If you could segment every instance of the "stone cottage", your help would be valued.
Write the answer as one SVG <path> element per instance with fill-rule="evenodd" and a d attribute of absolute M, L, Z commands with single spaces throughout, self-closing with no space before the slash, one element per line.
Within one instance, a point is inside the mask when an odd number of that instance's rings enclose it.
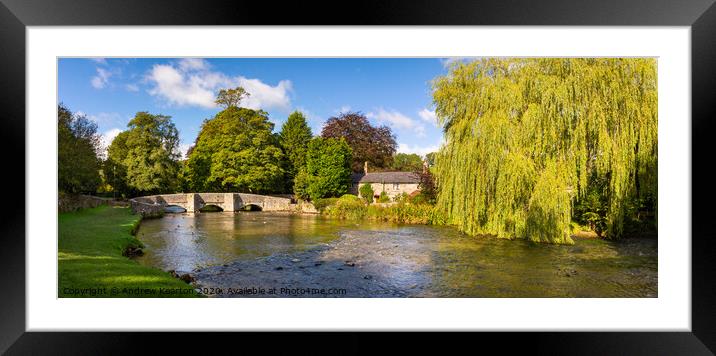
<path fill-rule="evenodd" d="M 384 190 L 391 200 L 398 194 L 405 193 L 409 195 L 419 190 L 419 176 L 412 172 L 379 172 L 369 173 L 366 161 L 363 173 L 354 173 L 351 178 L 352 182 L 349 192 L 352 194 L 359 195 L 359 188 L 365 184 L 370 184 L 374 192 L 376 199 Z"/>

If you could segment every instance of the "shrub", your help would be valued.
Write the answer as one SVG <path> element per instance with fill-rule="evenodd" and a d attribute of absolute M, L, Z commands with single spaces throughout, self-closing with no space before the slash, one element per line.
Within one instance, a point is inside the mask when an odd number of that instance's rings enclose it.
<path fill-rule="evenodd" d="M 428 224 L 432 223 L 433 211 L 433 206 L 426 204 L 418 204 L 402 203 L 390 206 L 369 206 L 367 210 L 367 218 L 375 220 L 385 221 L 397 223 L 414 224 Z"/>
<path fill-rule="evenodd" d="M 428 204 L 430 201 L 430 197 L 425 194 L 422 193 L 422 192 L 414 196 L 412 196 L 408 198 L 408 202 L 409 202 L 413 204 Z"/>
<path fill-rule="evenodd" d="M 360 187 L 359 192 L 360 196 L 364 198 L 368 203 L 372 203 L 373 201 L 374 192 L 371 185 L 369 184 L 364 184 Z"/>
<path fill-rule="evenodd" d="M 401 193 L 396 195 L 393 199 L 393 201 L 398 203 L 403 202 L 407 202 L 407 200 L 409 196 L 407 193 L 403 192 Z"/>
<path fill-rule="evenodd" d="M 320 199 L 317 199 L 313 202 L 314 206 L 317 210 L 322 211 L 326 208 L 335 204 L 338 200 L 338 198 L 324 198 Z"/>
<path fill-rule="evenodd" d="M 308 176 L 307 172 L 304 167 L 302 170 L 301 168 L 294 178 L 294 186 L 293 188 L 296 198 L 304 200 L 308 200 L 310 197 L 308 190 Z"/>
<path fill-rule="evenodd" d="M 362 219 L 365 215 L 366 211 L 366 207 L 362 200 L 355 195 L 345 194 L 332 205 L 327 207 L 323 211 L 323 213 L 329 216 L 338 218 L 355 220 Z"/>
<path fill-rule="evenodd" d="M 379 203 L 386 203 L 390 202 L 390 198 L 389 197 L 385 191 L 382 191 L 378 200 Z"/>

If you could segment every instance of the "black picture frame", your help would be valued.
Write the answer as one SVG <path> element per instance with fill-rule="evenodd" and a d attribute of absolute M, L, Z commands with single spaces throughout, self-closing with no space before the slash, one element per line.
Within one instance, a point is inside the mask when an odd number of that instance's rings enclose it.
<path fill-rule="evenodd" d="M 546 1 L 512 0 L 473 1 L 465 0 L 420 1 L 300 2 L 289 2 L 277 6 L 274 2 L 166 1 L 127 0 L 117 1 L 69 0 L 0 0 L 0 76 L 2 80 L 0 145 L 8 152 L 26 151 L 25 100 L 25 33 L 27 26 L 214 25 L 426 25 L 468 26 L 491 25 L 570 26 L 691 26 L 692 153 L 691 176 L 692 202 L 691 210 L 692 248 L 692 332 L 567 333 L 470 334 L 468 344 L 500 343 L 507 352 L 524 346 L 547 350 L 552 354 L 711 354 L 716 348 L 716 269 L 711 258 L 716 255 L 715 230 L 710 205 L 716 198 L 709 173 L 714 160 L 710 134 L 714 132 L 716 117 L 716 7 L 713 0 L 552 0 Z M 49 333 L 25 332 L 25 226 L 26 210 L 25 193 L 33 188 L 26 185 L 24 156 L 11 164 L 5 156 L 7 190 L 4 194 L 0 275 L 3 289 L 0 307 L 0 350 L 11 354 L 44 353 L 80 354 L 109 354 L 141 351 L 137 346 L 149 342 L 168 348 L 178 345 L 184 351 L 222 341 L 237 341 L 233 334 L 202 334 L 210 340 L 178 343 L 174 333 Z M 366 340 L 367 334 L 335 334 L 329 338 L 342 344 L 342 353 L 374 350 L 376 343 Z M 391 334 L 388 348 L 407 350 L 403 334 Z M 281 335 L 282 342 L 269 341 L 274 350 L 301 348 Z M 466 345 L 456 340 L 447 340 L 439 345 L 446 352 Z M 293 335 L 303 345 L 315 339 L 304 335 Z"/>

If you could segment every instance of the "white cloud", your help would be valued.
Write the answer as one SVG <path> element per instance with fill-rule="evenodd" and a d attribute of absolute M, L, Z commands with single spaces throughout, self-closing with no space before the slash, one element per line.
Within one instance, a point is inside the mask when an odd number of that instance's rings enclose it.
<path fill-rule="evenodd" d="M 107 150 L 107 149 L 117 135 L 122 132 L 122 130 L 118 128 L 114 128 L 109 130 L 102 134 L 101 135 L 100 140 L 101 138 L 101 145 L 102 145 L 100 154 L 102 158 L 106 158 Z"/>
<path fill-rule="evenodd" d="M 106 59 L 104 58 L 90 58 L 90 60 L 94 62 L 99 64 L 106 65 L 108 64 Z"/>
<path fill-rule="evenodd" d="M 378 113 L 370 112 L 366 114 L 367 117 L 378 121 L 382 123 L 386 123 L 393 127 L 410 129 L 415 127 L 416 123 L 410 118 L 395 110 L 387 111 L 381 108 L 376 112 Z"/>
<path fill-rule="evenodd" d="M 252 109 L 277 109 L 288 112 L 291 106 L 289 94 L 292 90 L 292 82 L 284 79 L 274 86 L 265 83 L 258 79 L 252 79 L 241 76 L 231 77 L 219 72 L 211 71 L 207 62 L 201 59 L 183 59 L 176 66 L 172 64 L 158 64 L 153 66 L 146 78 L 153 85 L 148 94 L 162 98 L 170 104 L 181 106 L 197 106 L 207 108 L 213 108 L 217 106 L 214 102 L 216 93 L 219 89 L 230 88 L 241 86 L 250 94 L 248 98 L 244 99 L 240 105 Z"/>
<path fill-rule="evenodd" d="M 126 90 L 131 92 L 135 92 L 139 91 L 139 87 L 135 84 L 126 84 L 125 87 Z"/>
<path fill-rule="evenodd" d="M 381 123 L 387 124 L 393 128 L 414 130 L 418 137 L 425 137 L 425 129 L 424 125 L 409 117 L 397 111 L 393 110 L 388 111 L 382 108 L 381 108 L 376 112 L 370 112 L 366 114 L 366 117 L 373 119 Z"/>
<path fill-rule="evenodd" d="M 194 144 L 190 143 L 181 143 L 178 148 L 180 155 L 182 159 L 187 159 L 187 152 L 189 148 Z"/>
<path fill-rule="evenodd" d="M 292 89 L 292 83 L 288 80 L 283 80 L 273 87 L 264 83 L 257 79 L 250 79 L 242 77 L 236 77 L 238 85 L 244 88 L 250 95 L 244 102 L 243 106 L 254 109 L 263 109 L 274 108 L 286 111 L 290 110 L 290 99 L 288 94 Z"/>
<path fill-rule="evenodd" d="M 436 126 L 438 126 L 437 118 L 435 112 L 432 110 L 428 110 L 426 107 L 418 112 L 418 116 L 424 121 L 431 123 Z"/>
<path fill-rule="evenodd" d="M 440 145 L 420 146 L 422 145 L 411 145 L 403 143 L 399 143 L 398 146 L 397 152 L 402 153 L 406 153 L 410 154 L 414 153 L 424 157 L 427 153 L 439 151 Z"/>
<path fill-rule="evenodd" d="M 88 119 L 96 123 L 101 126 L 109 126 L 126 125 L 126 121 L 122 119 L 122 117 L 119 113 L 113 112 L 108 113 L 102 112 L 95 114 L 87 114 L 81 111 L 78 111 L 77 114 L 85 115 Z"/>
<path fill-rule="evenodd" d="M 209 69 L 209 63 L 203 59 L 199 58 L 184 58 L 179 61 L 179 68 L 184 71 L 199 70 Z"/>
<path fill-rule="evenodd" d="M 426 137 L 425 127 L 423 125 L 419 125 L 417 126 L 416 126 L 414 130 L 415 130 L 417 137 L 421 138 Z"/>
<path fill-rule="evenodd" d="M 112 74 L 111 72 L 103 68 L 96 68 L 97 74 L 97 75 L 92 77 L 91 80 L 91 84 L 94 88 L 99 89 L 100 89 L 104 88 L 107 84 Z"/>
<path fill-rule="evenodd" d="M 335 110 L 335 113 L 339 114 L 344 113 L 350 112 L 351 110 L 351 106 L 347 105 L 344 105 L 339 108 L 340 109 Z"/>

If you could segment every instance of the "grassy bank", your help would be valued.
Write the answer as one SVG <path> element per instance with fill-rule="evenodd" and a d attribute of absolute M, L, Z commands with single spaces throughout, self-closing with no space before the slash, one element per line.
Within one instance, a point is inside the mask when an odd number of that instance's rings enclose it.
<path fill-rule="evenodd" d="M 143 266 L 122 255 L 126 247 L 142 245 L 131 233 L 138 225 L 140 219 L 139 215 L 132 215 L 129 208 L 103 206 L 98 208 L 86 209 L 75 212 L 59 214 L 58 268 L 59 290 L 59 297 L 193 297 L 197 295 L 193 287 L 173 277 L 167 272 Z"/>

